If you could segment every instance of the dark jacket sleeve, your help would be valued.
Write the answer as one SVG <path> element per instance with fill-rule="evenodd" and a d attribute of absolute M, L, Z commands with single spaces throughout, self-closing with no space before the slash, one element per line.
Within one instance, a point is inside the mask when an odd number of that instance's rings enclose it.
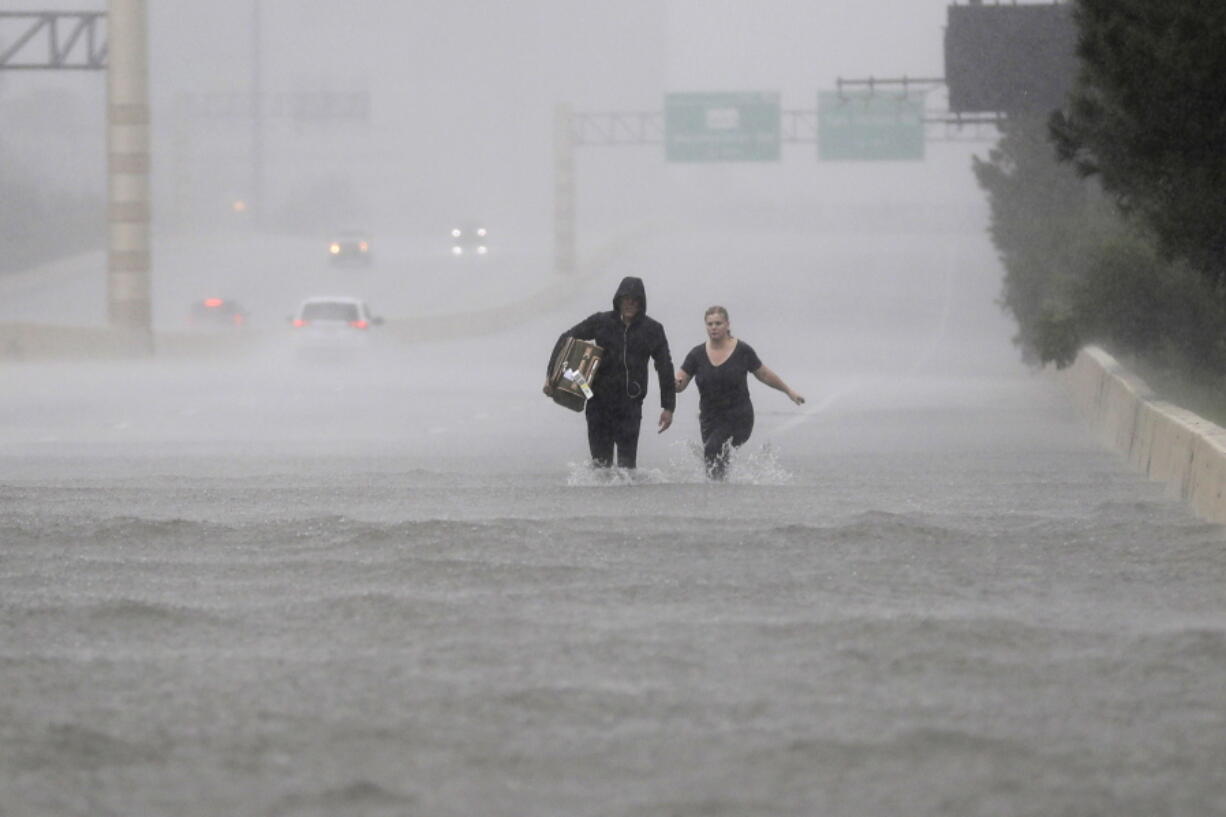
<path fill-rule="evenodd" d="M 669 347 L 665 333 L 661 325 L 658 342 L 653 350 L 652 355 L 659 378 L 661 407 L 663 410 L 674 411 L 676 402 L 675 381 L 675 375 Z"/>
<path fill-rule="evenodd" d="M 599 317 L 601 313 L 594 313 L 564 332 L 558 337 L 547 361 L 546 378 L 551 376 L 553 362 L 568 336 L 582 339 L 592 339 L 595 335 Z"/>

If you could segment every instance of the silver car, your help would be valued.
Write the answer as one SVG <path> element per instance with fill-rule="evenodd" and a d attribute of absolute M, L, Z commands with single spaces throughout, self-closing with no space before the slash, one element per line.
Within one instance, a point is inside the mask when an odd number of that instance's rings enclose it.
<path fill-rule="evenodd" d="M 346 296 L 320 296 L 304 300 L 291 320 L 297 348 L 301 351 L 336 351 L 359 350 L 369 347 L 373 328 L 383 324 L 383 318 L 374 316 L 364 300 Z"/>

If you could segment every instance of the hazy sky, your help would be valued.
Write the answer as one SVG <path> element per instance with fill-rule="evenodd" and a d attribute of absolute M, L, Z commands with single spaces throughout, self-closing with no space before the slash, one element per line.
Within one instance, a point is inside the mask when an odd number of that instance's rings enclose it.
<path fill-rule="evenodd" d="M 299 206 L 313 198 L 347 199 L 370 220 L 455 219 L 463 211 L 547 215 L 552 186 L 552 110 L 559 101 L 585 112 L 660 110 L 666 91 L 779 91 L 785 108 L 814 109 L 818 90 L 833 88 L 836 78 L 940 76 L 947 0 L 911 0 L 902 13 L 896 0 L 627 0 L 613 4 L 563 0 L 257 0 L 150 0 L 149 9 L 151 91 L 155 128 L 155 181 L 160 199 L 176 196 L 217 212 L 228 198 L 242 196 L 251 176 L 249 120 L 183 117 L 175 106 L 186 96 L 248 93 L 252 86 L 253 16 L 259 8 L 262 89 L 266 94 L 321 91 L 369 93 L 372 113 L 368 122 L 269 121 L 264 129 L 266 193 L 272 206 Z M 924 166 L 817 166 L 814 148 L 787 146 L 784 163 L 773 167 L 666 168 L 659 148 L 587 149 L 580 159 L 581 192 L 599 188 L 609 196 L 588 197 L 589 213 L 611 199 L 615 185 L 626 194 L 625 207 L 637 207 L 664 178 L 710 195 L 713 188 L 749 194 L 756 188 L 843 191 L 869 197 L 901 194 L 963 199 L 975 195 L 965 147 L 932 146 Z M 75 72 L 9 72 L 0 79 L 0 110 L 7 113 L 4 142 L 31 154 L 28 165 L 78 184 L 101 185 L 103 77 Z M 54 90 L 70 122 L 24 130 L 29 113 L 48 106 Z M 46 0 L 38 8 L 79 9 L 82 3 Z"/>

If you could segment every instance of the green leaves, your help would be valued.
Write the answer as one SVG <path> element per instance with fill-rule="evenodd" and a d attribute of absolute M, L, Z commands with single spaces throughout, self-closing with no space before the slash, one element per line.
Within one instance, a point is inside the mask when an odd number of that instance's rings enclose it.
<path fill-rule="evenodd" d="M 1164 256 L 1189 262 L 1216 287 L 1226 282 L 1226 120 L 1226 3 L 1216 0 L 1078 0 L 1074 17 L 1079 27 L 1080 76 L 1064 110 L 1051 118 L 1050 133 L 1060 159 L 1074 164 L 1082 174 L 1098 174 L 1104 189 L 1153 233 Z"/>
<path fill-rule="evenodd" d="M 991 201 L 991 234 L 1006 270 L 1000 304 L 1018 320 L 1017 342 L 1026 361 L 1066 366 L 1084 343 L 1098 343 L 1141 364 L 1144 369 L 1187 383 L 1219 383 L 1226 372 L 1226 2 L 1213 0 L 1076 0 L 1081 71 L 1064 107 L 1046 119 L 1013 117 L 987 160 L 975 160 L 974 173 Z"/>

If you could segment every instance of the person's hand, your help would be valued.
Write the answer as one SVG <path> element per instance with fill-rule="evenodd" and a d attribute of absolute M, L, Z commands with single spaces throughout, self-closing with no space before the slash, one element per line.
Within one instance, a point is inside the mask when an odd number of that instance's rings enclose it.
<path fill-rule="evenodd" d="M 683 390 L 686 384 L 682 378 L 678 377 L 674 381 L 675 390 L 679 392 Z"/>
<path fill-rule="evenodd" d="M 658 433 L 662 433 L 670 427 L 673 419 L 673 412 L 669 410 L 662 410 L 658 425 Z"/>
<path fill-rule="evenodd" d="M 801 405 L 805 403 L 805 398 L 799 394 L 794 391 L 789 390 L 787 394 L 794 404 Z"/>

